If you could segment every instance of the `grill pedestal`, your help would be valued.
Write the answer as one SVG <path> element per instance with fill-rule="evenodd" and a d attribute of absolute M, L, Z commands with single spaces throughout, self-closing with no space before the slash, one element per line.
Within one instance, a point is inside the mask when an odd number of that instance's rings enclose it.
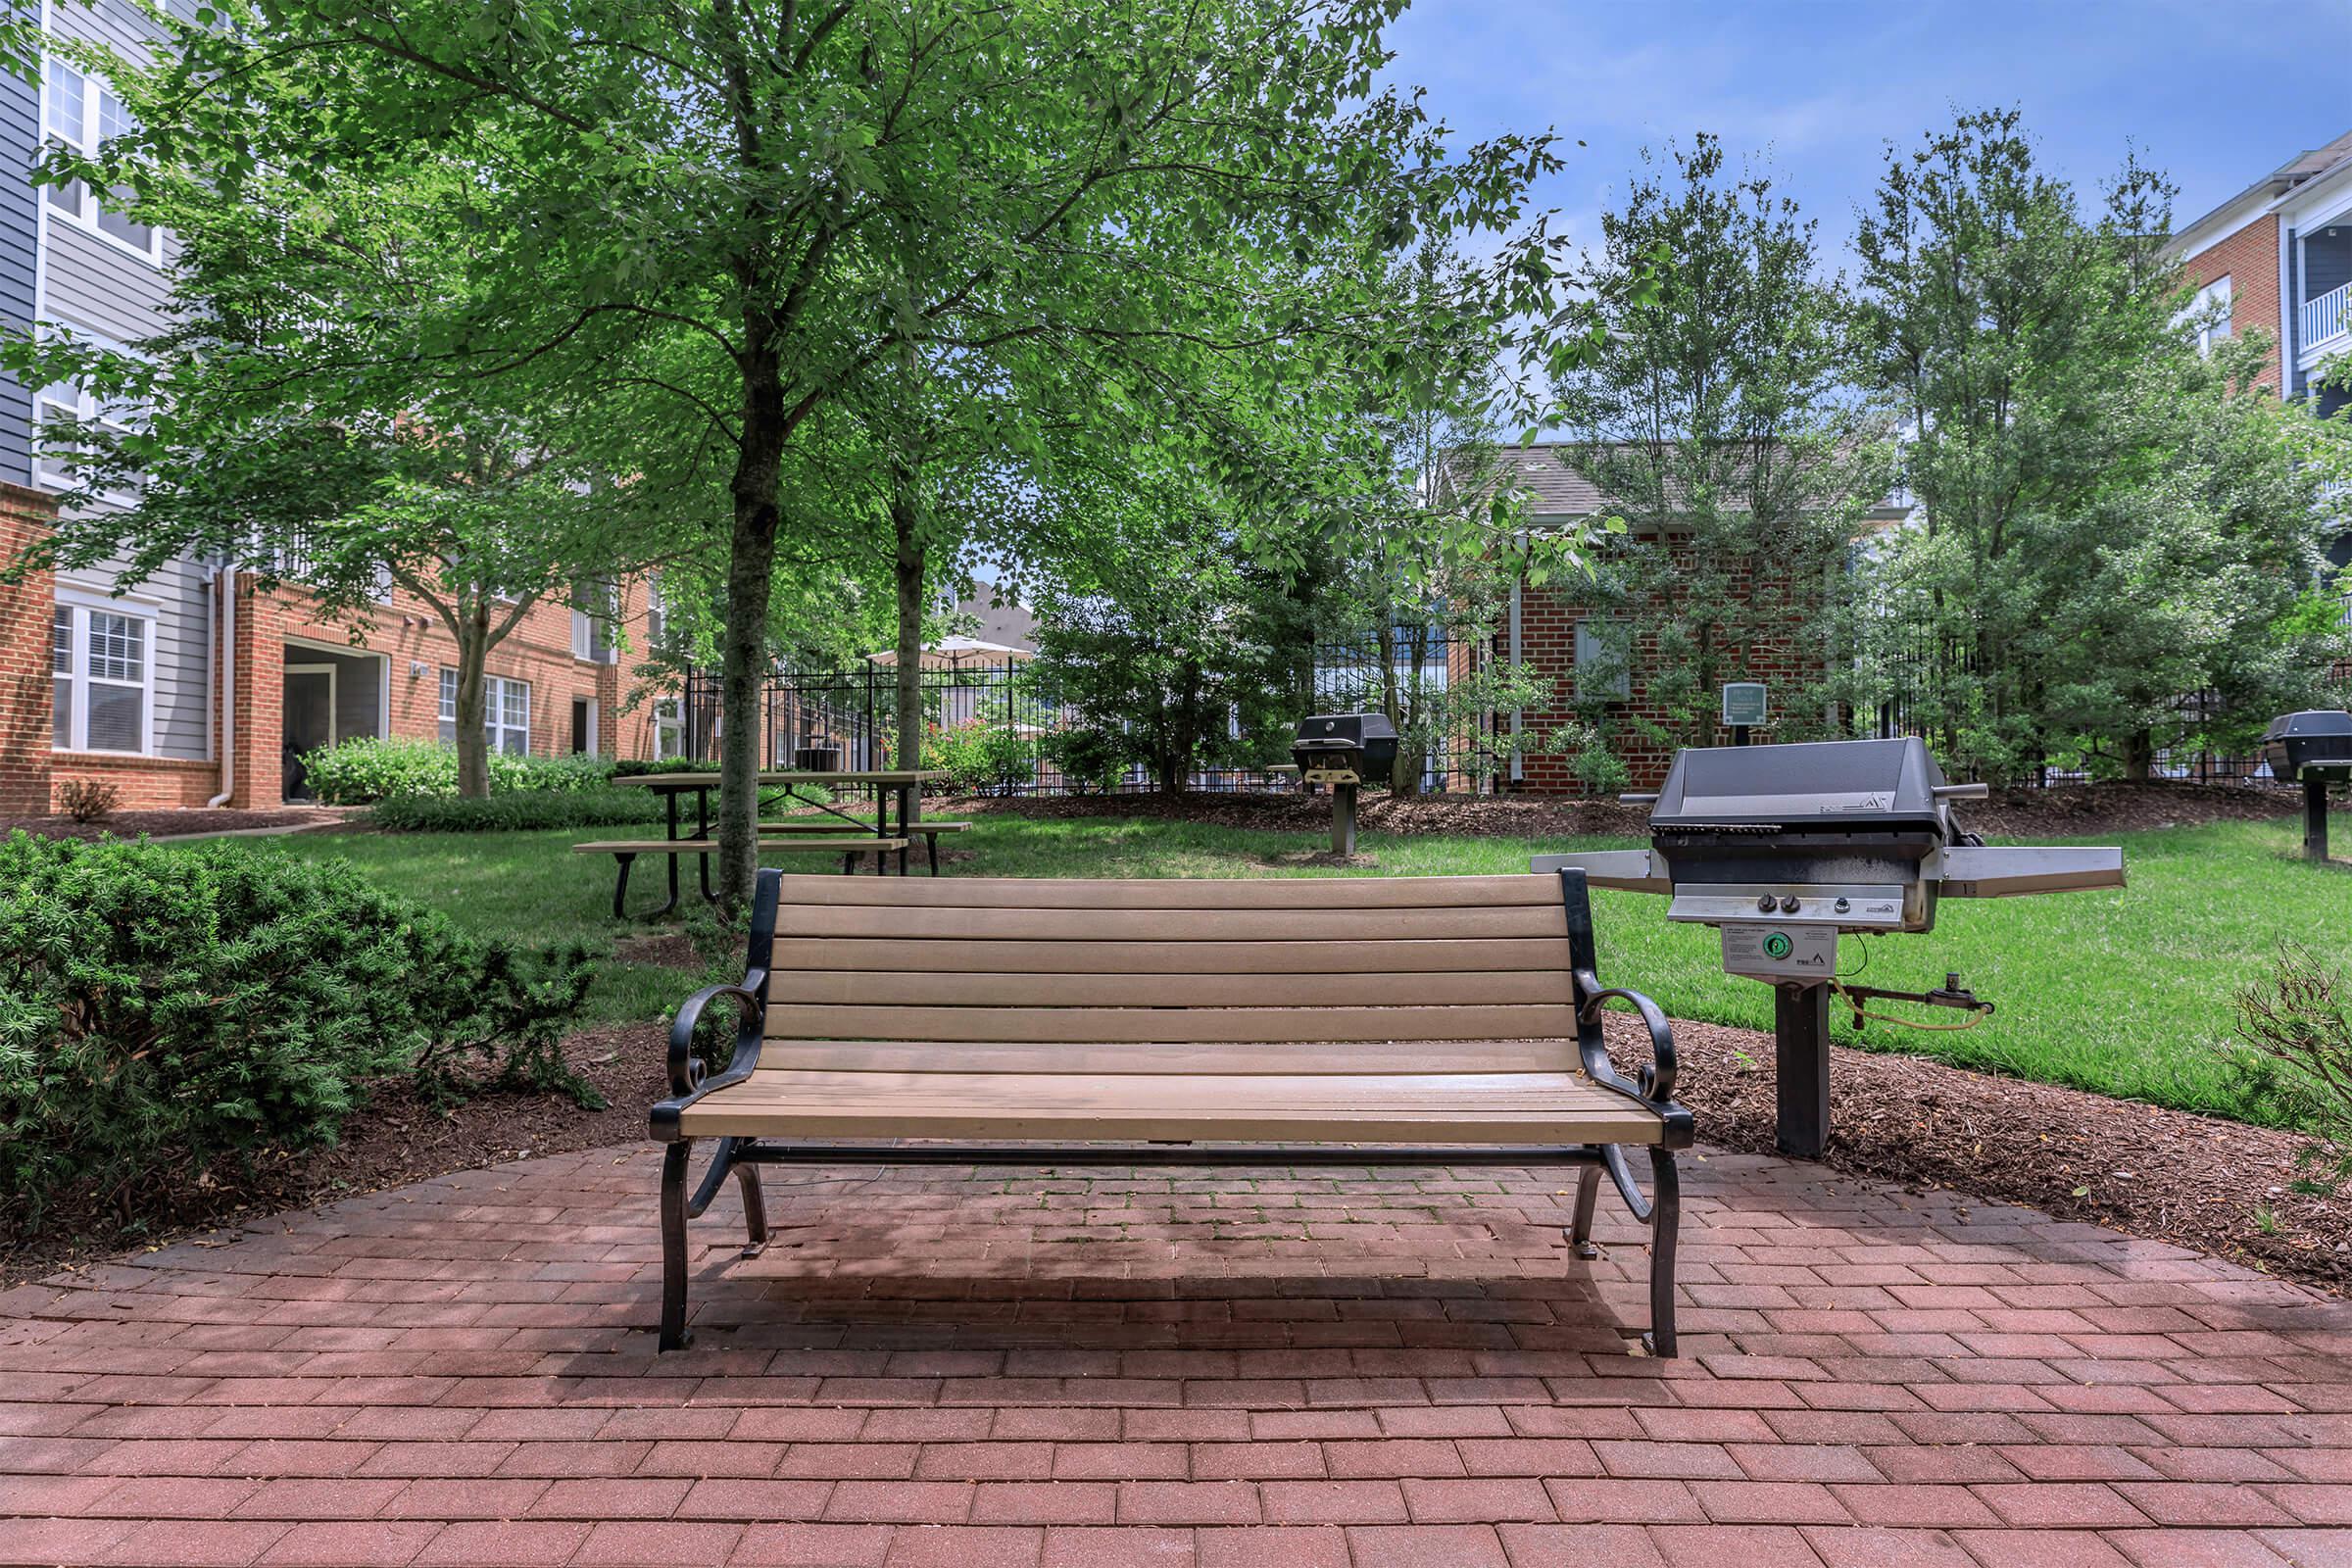
<path fill-rule="evenodd" d="M 1829 990 L 1826 984 L 1780 984 L 1775 996 L 1775 1043 L 1777 1089 L 1777 1146 L 1781 1152 L 1796 1157 L 1819 1158 L 1825 1146 L 1830 1122 Z"/>

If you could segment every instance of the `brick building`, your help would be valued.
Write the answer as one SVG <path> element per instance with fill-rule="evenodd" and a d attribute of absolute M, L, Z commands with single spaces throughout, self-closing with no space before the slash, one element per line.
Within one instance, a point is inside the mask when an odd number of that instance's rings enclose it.
<path fill-rule="evenodd" d="M 1638 607 L 1596 604 L 1568 577 L 1539 588 L 1517 587 L 1485 657 L 1530 669 L 1558 697 L 1553 706 L 1492 715 L 1500 751 L 1516 736 L 1520 746 L 1494 787 L 1511 792 L 1571 795 L 1589 792 L 1573 771 L 1573 757 L 1545 750 L 1546 737 L 1575 718 L 1578 706 L 1595 703 L 1616 731 L 1610 749 L 1628 763 L 1633 788 L 1651 788 L 1663 780 L 1674 750 L 1627 734 L 1627 720 L 1663 718 L 1665 710 L 1650 689 L 1659 655 L 1651 632 L 1640 630 Z M 1734 587 L 1734 603 L 1750 611 L 1742 630 L 1750 645 L 1744 665 L 1725 678 L 1765 683 L 1777 699 L 1821 672 L 1820 655 L 1801 646 L 1798 631 L 1821 582 L 1803 583 L 1785 572 L 1771 572 Z M 1539 443 L 1507 455 L 1513 480 L 1532 493 L 1528 520 L 1538 528 L 1564 526 L 1613 511 L 1602 491 L 1561 459 L 1568 444 Z M 1687 559 L 1688 544 L 1670 536 L 1669 559 Z M 1873 514 L 1873 521 L 1889 521 L 1902 514 L 1892 509 Z M 1729 743 L 1731 733 L 1718 727 L 1711 743 Z"/>
<path fill-rule="evenodd" d="M 361 628 L 321 619 L 314 597 L 294 587 L 260 593 L 251 577 L 185 557 L 141 579 L 109 569 L 35 574 L 0 589 L 0 812 L 42 810 L 66 782 L 95 778 L 116 785 L 123 808 L 274 805 L 301 788 L 296 753 L 359 736 L 448 738 L 454 702 L 456 645 L 429 608 L 394 591 Z M 47 141 L 92 146 L 123 114 L 107 84 L 53 54 L 34 84 L 0 72 L 0 322 L 120 345 L 148 336 L 162 325 L 175 239 L 105 209 L 85 189 L 38 190 L 23 177 Z M 653 756 L 676 745 L 676 704 L 626 690 L 613 650 L 621 626 L 638 649 L 651 646 L 644 583 L 591 597 L 593 615 L 563 602 L 537 604 L 488 657 L 493 746 L 510 751 Z M 70 475 L 40 450 L 39 423 L 56 412 L 95 415 L 86 394 L 69 386 L 27 389 L 0 376 L 0 562 L 15 558 L 54 515 Z M 44 8 L 50 30 L 136 51 L 151 34 L 128 0 Z"/>
<path fill-rule="evenodd" d="M 2198 291 L 2195 309 L 2217 334 L 2261 330 L 2271 342 L 2264 381 L 2285 399 L 2310 398 L 2322 414 L 2332 414 L 2352 403 L 2352 391 L 2315 385 L 2315 375 L 2328 360 L 2352 354 L 2352 131 L 2297 156 L 2180 230 L 2167 249 Z M 2352 566 L 2352 515 L 2330 556 L 2337 567 Z"/>

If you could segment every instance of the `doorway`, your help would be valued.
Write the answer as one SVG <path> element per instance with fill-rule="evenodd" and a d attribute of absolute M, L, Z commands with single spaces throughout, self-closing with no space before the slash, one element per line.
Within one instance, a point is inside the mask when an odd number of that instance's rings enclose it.
<path fill-rule="evenodd" d="M 600 749 L 598 730 L 599 703 L 593 698 L 575 697 L 571 704 L 570 751 L 575 754 L 596 754 Z"/>
<path fill-rule="evenodd" d="M 289 801 L 312 799 L 302 757 L 308 752 L 334 744 L 337 672 L 333 663 L 294 664 L 285 664 L 281 726 L 282 799 Z"/>

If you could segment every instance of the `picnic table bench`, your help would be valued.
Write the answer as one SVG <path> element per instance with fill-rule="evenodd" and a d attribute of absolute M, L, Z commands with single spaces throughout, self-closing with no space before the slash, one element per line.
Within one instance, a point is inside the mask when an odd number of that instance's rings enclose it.
<path fill-rule="evenodd" d="M 612 903 L 613 918 L 626 918 L 625 902 L 633 860 L 640 855 L 670 856 L 671 888 L 669 902 L 652 913 L 662 914 L 677 904 L 675 858 L 686 855 L 707 856 L 716 852 L 719 844 L 714 837 L 654 840 L 593 841 L 572 845 L 572 854 L 612 855 L 618 867 Z M 843 854 L 846 871 L 858 855 L 874 854 L 878 872 L 889 853 L 906 850 L 910 841 L 905 838 L 881 838 L 840 835 L 826 838 L 805 837 L 760 841 L 761 854 L 773 849 Z M 699 864 L 706 899 L 711 898 L 707 859 Z"/>
<path fill-rule="evenodd" d="M 1652 1232 L 1647 1343 L 1656 1354 L 1675 1354 L 1673 1277 L 1680 1196 L 1673 1152 L 1691 1144 L 1692 1114 L 1673 1101 L 1677 1062 L 1670 1025 L 1647 997 L 1600 984 L 1584 872 L 1470 877 L 1202 880 L 892 879 L 788 876 L 763 868 L 757 882 L 745 981 L 696 992 L 676 1015 L 668 1052 L 671 1097 L 652 1107 L 650 1135 L 666 1146 L 659 1200 L 663 1256 L 661 1348 L 687 1344 L 688 1227 L 732 1174 L 741 1186 L 752 1256 L 767 1240 L 757 1166 L 788 1163 L 1225 1166 L 1581 1165 L 1570 1241 L 1578 1256 L 1596 1256 L 1589 1238 L 1602 1175 Z M 1646 1026 L 1653 1057 L 1630 1081 L 1610 1061 L 1600 1012 L 1613 1000 L 1633 1005 Z M 740 1012 L 730 1060 L 709 1073 L 693 1045 L 705 1008 L 724 998 Z M 1649 1151 L 1650 1194 L 1640 1192 L 1625 1161 L 1629 1146 Z M 691 1181 L 692 1145 L 708 1138 L 714 1150 L 700 1182 Z"/>

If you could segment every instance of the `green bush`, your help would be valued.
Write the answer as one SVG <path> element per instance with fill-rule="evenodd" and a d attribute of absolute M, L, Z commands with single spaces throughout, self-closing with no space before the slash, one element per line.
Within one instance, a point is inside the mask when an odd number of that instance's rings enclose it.
<path fill-rule="evenodd" d="M 12 1195 L 0 1227 L 29 1233 L 51 1197 L 70 1187 L 79 1200 L 124 1211 L 157 1184 L 186 1185 L 252 1152 L 331 1142 L 373 1079 L 412 1074 L 444 1096 L 483 1083 L 565 1089 L 593 1103 L 595 1092 L 568 1071 L 556 1045 L 577 1013 L 593 971 L 580 949 L 523 960 L 511 948 L 466 937 L 438 912 L 372 888 L 342 862 L 311 862 L 230 842 L 183 848 L 138 842 L 52 840 L 15 834 L 0 843 L 0 1190 Z"/>
<path fill-rule="evenodd" d="M 717 771 L 717 761 L 688 758 L 670 758 L 662 760 L 622 759 L 613 765 L 612 774 L 616 777 L 625 777 L 683 772 L 707 772 Z"/>
<path fill-rule="evenodd" d="M 1034 742 L 1007 723 L 983 721 L 931 730 L 925 738 L 922 762 L 923 768 L 947 771 L 949 792 L 965 795 L 1011 794 L 1016 785 L 1030 781 L 1034 776 L 1037 750 Z"/>
<path fill-rule="evenodd" d="M 457 797 L 458 781 L 456 749 L 433 741 L 360 738 L 304 754 L 302 760 L 311 789 L 322 804 L 361 805 L 397 796 Z M 590 754 L 565 754 L 553 757 L 516 756 L 493 751 L 487 759 L 492 792 L 562 792 L 603 787 L 615 773 L 612 760 Z"/>
<path fill-rule="evenodd" d="M 1129 760 L 1122 737 L 1090 727 L 1054 732 L 1044 743 L 1044 755 L 1057 766 L 1068 786 L 1076 793 L 1111 791 Z"/>
<path fill-rule="evenodd" d="M 472 799 L 400 794 L 377 802 L 368 815 L 372 824 L 388 832 L 483 832 L 612 826 L 662 822 L 665 818 L 664 803 L 648 789 L 603 787 L 573 791 L 521 791 Z M 692 802 L 685 802 L 680 810 L 691 813 Z"/>

